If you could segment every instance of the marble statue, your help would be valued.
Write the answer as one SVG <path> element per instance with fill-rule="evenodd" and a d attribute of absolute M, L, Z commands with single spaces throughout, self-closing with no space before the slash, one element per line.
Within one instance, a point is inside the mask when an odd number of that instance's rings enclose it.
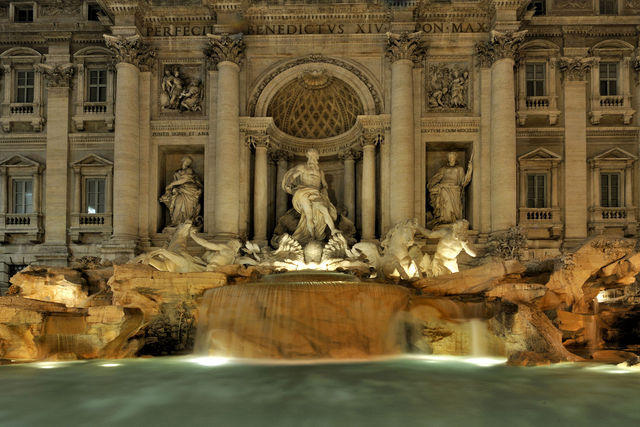
<path fill-rule="evenodd" d="M 283 177 L 282 188 L 288 193 L 293 195 L 292 203 L 294 208 L 300 215 L 300 219 L 292 237 L 302 245 L 314 240 L 322 242 L 325 238 L 325 232 L 328 227 L 331 235 L 339 232 L 334 223 L 337 218 L 337 212 L 335 206 L 330 202 L 327 191 L 327 185 L 324 174 L 319 166 L 319 153 L 314 149 L 309 149 L 307 153 L 307 162 L 288 170 Z"/>
<path fill-rule="evenodd" d="M 137 263 L 150 265 L 160 271 L 174 272 L 176 273 L 199 272 L 205 271 L 207 265 L 203 260 L 188 253 L 187 248 L 187 241 L 193 229 L 191 221 L 187 221 L 178 225 L 172 236 L 170 241 L 166 248 L 154 249 L 148 252 L 144 253 L 133 259 L 130 263 Z"/>
<path fill-rule="evenodd" d="M 469 161 L 466 174 L 463 167 L 457 164 L 457 154 L 449 151 L 447 164 L 441 167 L 431 178 L 428 183 L 428 187 L 431 203 L 434 209 L 434 216 L 433 225 L 444 224 L 450 224 L 462 219 L 463 215 L 462 209 L 463 189 L 471 182 L 472 172 L 473 152 Z"/>
<path fill-rule="evenodd" d="M 210 242 L 202 238 L 198 237 L 194 228 L 190 229 L 190 237 L 199 245 L 208 250 L 201 256 L 206 265 L 206 271 L 213 271 L 217 268 L 222 266 L 234 264 L 243 245 L 240 240 L 232 239 L 224 243 L 220 243 Z"/>
<path fill-rule="evenodd" d="M 180 98 L 180 111 L 201 111 L 202 88 L 202 84 L 200 79 L 193 79 L 188 85 L 186 89 L 181 93 Z"/>
<path fill-rule="evenodd" d="M 165 204 L 169 210 L 170 218 L 170 226 L 177 226 L 188 221 L 193 221 L 197 223 L 201 209 L 200 198 L 203 186 L 200 180 L 191 167 L 193 161 L 191 157 L 185 156 L 181 162 L 181 167 L 174 173 L 172 182 L 166 186 L 164 194 L 160 197 L 159 201 Z"/>
<path fill-rule="evenodd" d="M 449 227 L 444 227 L 435 231 L 427 233 L 427 237 L 432 238 L 439 238 L 435 253 L 427 270 L 427 275 L 433 277 L 445 274 L 458 272 L 457 256 L 464 250 L 470 256 L 475 257 L 476 253 L 471 246 L 467 238 L 467 232 L 469 224 L 467 220 L 458 220 Z"/>

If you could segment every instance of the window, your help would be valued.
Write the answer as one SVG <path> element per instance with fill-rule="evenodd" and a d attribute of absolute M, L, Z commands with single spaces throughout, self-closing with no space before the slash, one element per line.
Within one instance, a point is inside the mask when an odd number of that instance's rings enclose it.
<path fill-rule="evenodd" d="M 600 74 L 600 96 L 608 96 L 617 95 L 617 63 L 601 63 L 599 68 Z"/>
<path fill-rule="evenodd" d="M 618 10 L 617 0 L 599 0 L 599 10 L 601 15 L 617 15 Z"/>
<path fill-rule="evenodd" d="M 547 202 L 546 197 L 547 191 L 547 174 L 527 174 L 527 208 L 547 208 Z"/>
<path fill-rule="evenodd" d="M 34 97 L 34 71 L 16 71 L 16 97 L 15 101 L 18 103 L 33 103 Z"/>
<path fill-rule="evenodd" d="M 16 5 L 14 11 L 14 22 L 22 23 L 26 23 L 33 22 L 34 13 L 33 9 L 33 5 Z"/>
<path fill-rule="evenodd" d="M 13 181 L 13 213 L 20 214 L 33 213 L 33 179 L 17 179 Z"/>
<path fill-rule="evenodd" d="M 105 178 L 87 178 L 85 182 L 86 206 L 86 213 L 92 214 L 97 213 L 105 213 L 105 185 L 106 181 Z"/>
<path fill-rule="evenodd" d="M 620 173 L 601 173 L 600 179 L 601 189 L 601 207 L 620 207 Z"/>
<path fill-rule="evenodd" d="M 542 16 L 546 15 L 546 0 L 533 0 L 530 4 L 530 8 L 534 10 L 535 10 L 534 15 L 535 16 Z"/>
<path fill-rule="evenodd" d="M 88 102 L 106 102 L 107 94 L 107 71 L 103 69 L 97 69 L 95 70 L 89 70 L 88 81 Z"/>
<path fill-rule="evenodd" d="M 89 21 L 99 21 L 99 14 L 103 13 L 102 9 L 96 4 L 94 3 L 89 3 L 87 7 L 87 17 Z"/>
<path fill-rule="evenodd" d="M 526 65 L 526 96 L 530 97 L 533 96 L 545 96 L 545 63 L 530 63 Z"/>

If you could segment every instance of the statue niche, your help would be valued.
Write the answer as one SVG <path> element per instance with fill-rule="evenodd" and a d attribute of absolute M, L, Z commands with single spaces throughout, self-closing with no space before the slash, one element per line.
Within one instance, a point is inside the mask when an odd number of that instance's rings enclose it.
<path fill-rule="evenodd" d="M 456 152 L 449 152 L 447 155 L 447 163 L 440 168 L 429 180 L 427 185 L 430 198 L 430 202 L 433 208 L 433 217 L 429 222 L 430 227 L 442 224 L 451 224 L 463 219 L 463 203 L 464 189 L 471 182 L 472 173 L 473 151 L 469 160 L 466 172 L 463 167 L 457 164 L 457 156 Z"/>
<path fill-rule="evenodd" d="M 202 192 L 203 186 L 200 179 L 195 173 L 192 167 L 193 160 L 189 155 L 182 158 L 180 168 L 175 171 L 171 182 L 165 188 L 164 194 L 160 197 L 159 201 L 165 204 L 169 212 L 170 220 L 169 226 L 174 227 L 187 222 L 193 222 L 196 226 L 202 223 L 202 219 L 200 215 L 201 209 L 200 199 Z"/>

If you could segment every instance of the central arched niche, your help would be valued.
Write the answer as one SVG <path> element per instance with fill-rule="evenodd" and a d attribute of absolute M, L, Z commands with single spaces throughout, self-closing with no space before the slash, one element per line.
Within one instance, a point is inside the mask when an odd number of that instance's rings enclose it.
<path fill-rule="evenodd" d="M 323 69 L 304 70 L 295 78 L 278 90 L 269 104 L 267 115 L 273 117 L 275 126 L 288 135 L 303 139 L 322 139 L 334 137 L 347 132 L 356 124 L 357 116 L 362 115 L 364 111 L 362 103 L 357 93 L 349 84 L 333 76 Z"/>

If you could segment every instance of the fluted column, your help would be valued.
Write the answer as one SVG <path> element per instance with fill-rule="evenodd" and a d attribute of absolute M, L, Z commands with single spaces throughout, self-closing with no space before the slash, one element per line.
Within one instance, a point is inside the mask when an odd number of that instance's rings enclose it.
<path fill-rule="evenodd" d="M 56 65 L 47 65 L 43 64 L 38 67 L 47 80 L 47 126 L 46 169 L 47 183 L 45 191 L 45 245 L 59 247 L 55 249 L 46 249 L 45 252 L 50 252 L 40 260 L 50 264 L 61 264 L 66 265 L 67 260 L 66 251 L 68 218 L 67 216 L 68 180 L 68 169 L 69 151 L 68 134 L 69 100 L 71 81 L 75 69 L 72 64 Z M 53 256 L 53 252 L 57 252 L 57 256 Z"/>
<path fill-rule="evenodd" d="M 260 243 L 267 243 L 268 197 L 268 155 L 269 137 L 266 135 L 250 135 L 247 139 L 250 146 L 254 148 L 255 152 L 254 173 L 254 212 L 253 216 L 254 224 L 254 240 Z"/>
<path fill-rule="evenodd" d="M 276 221 L 286 213 L 287 209 L 287 193 L 283 190 L 281 185 L 288 167 L 288 162 L 292 157 L 291 155 L 283 150 L 277 150 L 272 153 L 272 158 L 276 164 L 276 215 L 275 219 Z"/>
<path fill-rule="evenodd" d="M 559 66 L 564 78 L 564 120 L 565 124 L 564 147 L 564 177 L 565 181 L 564 202 L 564 209 L 565 243 L 572 245 L 571 239 L 576 243 L 587 237 L 587 221 L 588 217 L 587 204 L 588 197 L 586 116 L 587 112 L 587 77 L 593 62 L 593 58 L 560 58 Z M 600 191 L 598 186 L 595 191 Z"/>
<path fill-rule="evenodd" d="M 406 219 L 414 218 L 414 190 L 415 182 L 414 170 L 415 156 L 414 133 L 413 84 L 413 64 L 420 59 L 425 52 L 421 39 L 421 32 L 396 34 L 388 33 L 387 57 L 391 60 L 391 103 L 390 180 L 393 186 L 390 195 L 390 221 L 392 225 Z"/>
<path fill-rule="evenodd" d="M 355 161 L 360 153 L 349 148 L 340 153 L 340 157 L 343 161 L 344 170 L 343 187 L 343 206 L 346 211 L 348 219 L 355 223 L 356 203 L 356 192 L 355 169 Z"/>
<path fill-rule="evenodd" d="M 214 233 L 217 238 L 222 239 L 237 236 L 239 231 L 239 207 L 240 196 L 239 181 L 237 175 L 240 163 L 239 96 L 239 74 L 240 66 L 244 56 L 244 42 L 241 34 L 231 35 L 209 35 L 210 46 L 204 51 L 213 66 L 216 66 L 218 71 L 216 116 L 217 126 L 216 125 L 214 200 Z"/>
<path fill-rule="evenodd" d="M 526 33 L 522 31 L 518 33 L 491 31 L 491 42 L 481 43 L 477 50 L 485 60 L 492 63 L 491 72 L 491 151 L 491 228 L 493 232 L 508 229 L 516 224 L 517 201 L 516 176 L 516 112 L 515 108 L 514 59 Z"/>
<path fill-rule="evenodd" d="M 138 241 L 139 199 L 139 137 L 139 86 L 140 66 L 146 69 L 152 66 L 155 56 L 155 52 L 142 42 L 139 36 L 116 36 L 104 35 L 106 44 L 113 52 L 117 61 L 116 69 L 117 77 L 116 90 L 114 144 L 114 163 L 113 192 L 117 195 L 113 199 L 113 235 L 111 243 L 115 245 L 113 249 L 116 258 L 118 252 L 131 255 Z M 115 246 L 122 246 L 120 251 Z"/>
<path fill-rule="evenodd" d="M 371 134 L 365 132 L 361 141 L 363 150 L 362 171 L 362 240 L 371 240 L 375 239 L 376 197 L 376 173 L 375 160 L 376 146 L 382 138 L 380 134 Z"/>

